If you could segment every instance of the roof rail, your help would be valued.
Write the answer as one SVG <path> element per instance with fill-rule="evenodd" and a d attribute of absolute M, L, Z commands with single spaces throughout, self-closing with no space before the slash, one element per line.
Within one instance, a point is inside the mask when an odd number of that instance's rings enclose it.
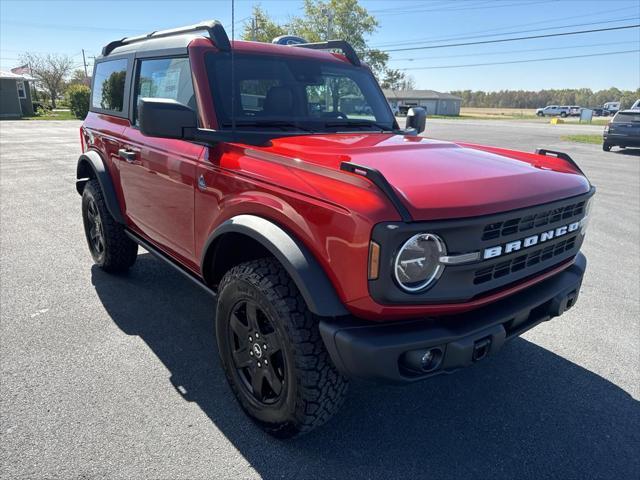
<path fill-rule="evenodd" d="M 292 47 L 300 47 L 318 50 L 325 50 L 336 49 L 341 50 L 348 60 L 355 66 L 361 66 L 361 61 L 353 48 L 347 41 L 341 40 L 330 40 L 330 41 L 311 43 L 307 43 L 291 44 Z"/>
<path fill-rule="evenodd" d="M 217 48 L 221 50 L 227 51 L 231 49 L 231 45 L 229 39 L 223 26 L 218 20 L 209 20 L 197 24 L 165 30 L 157 31 L 142 35 L 133 37 L 128 37 L 113 41 L 106 45 L 102 50 L 102 55 L 106 56 L 116 48 L 121 46 L 143 41 L 154 38 L 160 38 L 198 31 L 206 31 L 209 37 L 214 43 Z"/>

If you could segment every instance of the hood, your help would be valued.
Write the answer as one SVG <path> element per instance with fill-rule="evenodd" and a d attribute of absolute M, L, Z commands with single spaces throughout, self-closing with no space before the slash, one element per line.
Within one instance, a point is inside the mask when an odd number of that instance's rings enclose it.
<path fill-rule="evenodd" d="M 272 145 L 264 150 L 339 170 L 341 162 L 350 162 L 375 169 L 381 172 L 392 186 L 415 220 L 425 220 L 466 217 L 496 213 L 550 202 L 585 193 L 591 188 L 588 180 L 565 162 L 554 158 L 520 152 L 440 141 L 419 137 L 377 134 L 331 134 L 281 138 L 273 140 Z"/>

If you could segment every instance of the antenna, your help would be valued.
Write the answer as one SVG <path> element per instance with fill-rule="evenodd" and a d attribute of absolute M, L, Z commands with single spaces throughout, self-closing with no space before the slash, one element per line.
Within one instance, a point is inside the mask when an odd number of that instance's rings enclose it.
<path fill-rule="evenodd" d="M 235 40 L 235 0 L 231 0 L 231 18 L 232 26 L 231 24 L 232 34 L 232 47 L 230 51 L 231 57 L 231 113 L 232 135 L 234 139 L 236 135 L 235 103 L 236 100 L 235 95 L 235 66 L 234 49 L 233 44 Z"/>

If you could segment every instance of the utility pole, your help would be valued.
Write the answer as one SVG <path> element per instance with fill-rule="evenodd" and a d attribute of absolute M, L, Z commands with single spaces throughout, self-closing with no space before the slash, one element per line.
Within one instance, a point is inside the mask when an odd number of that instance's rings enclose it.
<path fill-rule="evenodd" d="M 85 77 L 85 81 L 88 81 L 88 73 L 87 66 L 84 49 L 82 49 L 83 62 L 84 68 Z"/>
<path fill-rule="evenodd" d="M 326 9 L 323 9 L 322 13 L 327 16 L 327 25 L 326 36 L 325 40 L 330 40 L 333 35 L 332 31 L 333 29 L 334 12 L 328 8 L 324 8 Z"/>
<path fill-rule="evenodd" d="M 251 35 L 252 41 L 256 41 L 257 39 L 257 19 L 254 17 L 252 17 L 251 20 Z"/>

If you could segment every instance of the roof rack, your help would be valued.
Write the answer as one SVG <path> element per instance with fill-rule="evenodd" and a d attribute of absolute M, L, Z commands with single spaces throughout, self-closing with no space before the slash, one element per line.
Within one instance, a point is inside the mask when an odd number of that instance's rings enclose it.
<path fill-rule="evenodd" d="M 300 47 L 318 50 L 327 50 L 336 49 L 341 50 L 345 56 L 354 66 L 361 66 L 361 61 L 353 48 L 347 41 L 341 40 L 330 40 L 330 41 L 311 43 L 305 43 L 291 44 L 292 47 Z"/>
<path fill-rule="evenodd" d="M 116 48 L 121 46 L 143 41 L 154 38 L 160 38 L 200 31 L 206 31 L 209 37 L 214 43 L 217 48 L 221 50 L 227 51 L 231 49 L 231 45 L 229 39 L 223 26 L 219 21 L 211 20 L 187 26 L 153 32 L 143 35 L 132 37 L 128 37 L 113 41 L 106 45 L 102 50 L 102 55 L 106 56 Z"/>

